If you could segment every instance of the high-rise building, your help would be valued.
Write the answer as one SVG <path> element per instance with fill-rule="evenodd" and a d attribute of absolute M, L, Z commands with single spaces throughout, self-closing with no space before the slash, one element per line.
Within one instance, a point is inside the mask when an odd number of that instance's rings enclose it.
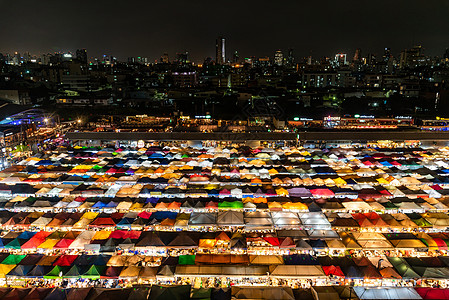
<path fill-rule="evenodd" d="M 15 51 L 13 58 L 13 64 L 15 65 L 19 65 L 21 62 L 21 57 L 20 53 L 16 52 Z"/>
<path fill-rule="evenodd" d="M 425 57 L 423 53 L 423 49 L 421 45 L 417 45 L 410 49 L 406 49 L 401 52 L 400 61 L 400 68 L 403 68 L 408 67 L 413 68 L 424 64 L 426 60 Z"/>
<path fill-rule="evenodd" d="M 353 60 L 354 63 L 360 62 L 362 60 L 361 53 L 361 49 L 359 48 L 357 48 L 354 55 Z"/>
<path fill-rule="evenodd" d="M 274 64 L 278 66 L 282 66 L 283 64 L 283 54 L 281 50 L 276 50 L 275 54 L 274 55 Z"/>
<path fill-rule="evenodd" d="M 87 64 L 87 59 L 88 61 L 87 54 L 87 50 L 85 49 L 77 49 L 76 52 L 76 59 L 80 61 L 82 63 Z"/>
<path fill-rule="evenodd" d="M 222 37 L 218 37 L 216 40 L 216 64 L 225 64 L 226 60 L 225 59 L 225 39 Z"/>
<path fill-rule="evenodd" d="M 293 48 L 289 48 L 288 51 L 286 62 L 287 66 L 289 67 L 293 67 L 294 65 L 294 59 Z"/>
<path fill-rule="evenodd" d="M 137 62 L 141 64 L 147 64 L 148 62 L 148 58 L 146 57 L 139 57 L 141 56 L 137 57 Z"/>
<path fill-rule="evenodd" d="M 190 62 L 189 59 L 189 55 L 188 51 L 184 51 L 183 53 L 177 53 L 177 60 L 178 64 L 186 64 Z"/>
<path fill-rule="evenodd" d="M 392 57 L 391 53 L 391 49 L 389 48 L 384 48 L 384 53 L 383 58 L 384 62 L 388 62 Z"/>
<path fill-rule="evenodd" d="M 238 50 L 236 50 L 233 55 L 232 63 L 239 63 L 240 60 L 239 55 L 237 51 Z"/>
<path fill-rule="evenodd" d="M 171 61 L 169 61 L 169 57 L 168 53 L 164 53 L 161 57 L 160 59 L 161 63 L 163 63 L 167 64 Z"/>
<path fill-rule="evenodd" d="M 335 57 L 334 61 L 337 66 L 346 65 L 347 61 L 347 54 L 341 53 L 339 53 L 335 55 Z"/>
<path fill-rule="evenodd" d="M 31 60 L 31 56 L 29 52 L 25 52 L 23 55 L 23 62 L 26 63 L 30 61 Z"/>
<path fill-rule="evenodd" d="M 368 54 L 366 60 L 366 64 L 370 66 L 374 66 L 376 63 L 376 58 L 375 54 L 370 54 L 372 53 Z"/>

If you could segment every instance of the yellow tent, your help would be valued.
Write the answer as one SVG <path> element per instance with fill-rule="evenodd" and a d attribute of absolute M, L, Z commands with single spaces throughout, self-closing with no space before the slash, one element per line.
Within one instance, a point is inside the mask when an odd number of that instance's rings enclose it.
<path fill-rule="evenodd" d="M 269 170 L 268 171 L 270 175 L 275 175 L 279 173 L 276 169 L 272 168 Z"/>
<path fill-rule="evenodd" d="M 256 197 L 255 199 L 254 197 L 252 202 L 255 203 L 267 203 L 267 199 L 263 197 Z"/>
<path fill-rule="evenodd" d="M 113 232 L 111 231 L 98 231 L 98 233 L 97 231 L 92 239 L 93 240 L 103 240 L 108 239 L 110 235 Z"/>
<path fill-rule="evenodd" d="M 265 162 L 259 159 L 254 160 L 250 161 L 250 164 L 253 165 L 260 165 L 258 166 L 263 165 L 265 164 Z"/>
<path fill-rule="evenodd" d="M 44 249 L 53 249 L 53 248 L 59 241 L 59 239 L 47 239 L 47 240 L 38 246 L 37 248 Z"/>
<path fill-rule="evenodd" d="M 377 180 L 379 184 L 384 185 L 385 185 L 389 184 L 389 180 L 388 182 L 385 178 L 380 177 L 382 178 L 378 178 L 375 180 Z"/>
<path fill-rule="evenodd" d="M 288 196 L 289 194 L 287 190 L 283 188 L 280 188 L 276 189 L 276 194 L 279 196 Z"/>
<path fill-rule="evenodd" d="M 336 185 L 345 185 L 348 183 L 340 177 L 339 177 L 337 178 L 336 178 L 333 180 Z"/>
<path fill-rule="evenodd" d="M 81 218 L 81 219 L 85 218 L 83 219 L 88 219 L 92 220 L 96 218 L 98 215 L 98 213 L 92 212 L 87 212 L 83 214 Z"/>
<path fill-rule="evenodd" d="M 84 228 L 88 226 L 86 225 L 88 225 L 94 220 L 92 219 L 82 218 L 72 226 L 74 227 L 72 228 Z"/>
<path fill-rule="evenodd" d="M 8 273 L 13 269 L 14 269 L 16 265 L 10 265 L 0 264 L 0 278 L 5 278 Z"/>
<path fill-rule="evenodd" d="M 286 202 L 281 206 L 285 209 L 294 210 L 308 210 L 308 206 L 303 203 L 299 202 L 294 203 L 290 202 Z"/>
<path fill-rule="evenodd" d="M 215 246 L 216 242 L 216 240 L 214 239 L 200 239 L 199 242 L 199 247 L 202 248 L 213 248 Z"/>
<path fill-rule="evenodd" d="M 139 203 L 135 202 L 137 203 L 133 203 L 129 209 L 131 210 L 129 211 L 132 211 L 141 210 L 144 204 L 145 203 Z"/>

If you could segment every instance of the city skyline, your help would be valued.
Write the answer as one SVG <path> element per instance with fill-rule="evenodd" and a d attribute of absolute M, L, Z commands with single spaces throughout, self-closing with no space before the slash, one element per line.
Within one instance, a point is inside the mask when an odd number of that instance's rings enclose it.
<path fill-rule="evenodd" d="M 67 60 L 75 59 L 79 59 L 79 51 L 83 52 L 82 56 L 84 61 L 92 63 L 97 60 L 100 62 L 105 59 L 111 61 L 116 60 L 120 62 L 142 63 L 146 64 L 176 62 L 180 60 L 184 61 L 187 57 L 188 62 L 200 65 L 207 61 L 212 61 L 219 64 L 245 63 L 246 60 L 257 59 L 269 59 L 275 65 L 282 66 L 280 62 L 289 60 L 293 58 L 296 63 L 320 63 L 325 59 L 330 62 L 337 61 L 339 56 L 344 56 L 344 64 L 348 64 L 356 61 L 369 60 L 373 59 L 379 62 L 384 61 L 386 53 L 393 58 L 399 61 L 404 51 L 412 51 L 419 48 L 422 55 L 431 59 L 446 58 L 449 52 L 449 47 L 445 49 L 442 53 L 435 55 L 428 55 L 428 50 L 424 45 L 417 44 L 412 47 L 401 49 L 396 52 L 387 47 L 382 48 L 379 52 L 364 51 L 360 48 L 352 49 L 345 53 L 329 53 L 323 56 L 313 56 L 312 53 L 308 56 L 297 56 L 294 48 L 278 49 L 273 50 L 271 54 L 262 56 L 258 56 L 252 55 L 242 56 L 237 51 L 226 50 L 224 45 L 226 38 L 221 36 L 216 39 L 216 54 L 212 57 L 205 57 L 203 60 L 195 61 L 191 59 L 191 54 L 187 50 L 174 53 L 163 52 L 158 58 L 152 59 L 145 56 L 132 56 L 118 57 L 112 54 L 105 54 L 98 56 L 94 56 L 90 55 L 89 49 L 84 48 L 78 49 L 72 49 L 65 51 L 61 51 L 38 53 L 31 53 L 28 51 L 15 51 L 11 53 L 4 52 L 0 52 L 5 58 L 9 55 L 11 63 L 16 56 L 24 59 L 20 62 L 40 62 L 46 56 L 60 55 Z M 224 44 L 217 44 L 219 40 Z M 218 57 L 222 58 L 217 62 Z"/>
<path fill-rule="evenodd" d="M 2 45 L 0 52 L 26 51 L 40 53 L 85 48 L 94 56 L 105 54 L 113 55 L 123 59 L 129 56 L 147 56 L 152 62 L 166 52 L 174 53 L 186 50 L 191 53 L 193 62 L 201 62 L 207 57 L 215 57 L 214 40 L 219 36 L 225 37 L 228 57 L 236 50 L 243 56 L 270 56 L 278 49 L 294 48 L 297 57 L 309 56 L 319 57 L 336 53 L 346 53 L 358 48 L 374 53 L 380 53 L 384 47 L 390 47 L 395 54 L 416 44 L 425 45 L 430 56 L 441 55 L 448 45 L 449 35 L 445 29 L 449 27 L 449 21 L 446 17 L 449 7 L 446 1 L 423 2 L 419 1 L 379 1 L 369 9 L 362 3 L 351 0 L 344 3 L 328 1 L 317 3 L 290 3 L 287 11 L 282 5 L 269 9 L 264 3 L 249 1 L 244 3 L 230 2 L 225 7 L 200 1 L 188 4 L 177 1 L 166 3 L 142 3 L 136 0 L 126 6 L 121 4 L 112 6 L 102 0 L 91 3 L 82 1 L 76 6 L 51 1 L 49 6 L 40 6 L 29 1 L 10 3 L 4 10 L 4 23 L 9 25 L 1 27 Z M 22 18 L 17 18 L 15 12 L 20 12 Z"/>

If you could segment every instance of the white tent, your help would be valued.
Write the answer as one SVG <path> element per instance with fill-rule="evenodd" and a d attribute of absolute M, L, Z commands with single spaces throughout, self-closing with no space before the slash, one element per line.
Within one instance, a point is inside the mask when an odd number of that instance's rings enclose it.
<path fill-rule="evenodd" d="M 374 300 L 375 299 L 423 299 L 413 288 L 385 288 L 387 287 L 376 288 L 354 287 L 354 291 L 361 300 L 366 299 Z"/>

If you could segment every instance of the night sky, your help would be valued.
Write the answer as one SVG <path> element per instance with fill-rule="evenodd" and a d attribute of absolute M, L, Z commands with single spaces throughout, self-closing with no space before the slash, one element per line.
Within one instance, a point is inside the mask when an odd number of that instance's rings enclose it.
<path fill-rule="evenodd" d="M 28 51 L 35 54 L 59 51 L 73 51 L 79 48 L 87 48 L 89 57 L 107 54 L 123 59 L 129 56 L 146 56 L 152 61 L 160 57 L 163 52 L 168 52 L 171 59 L 177 51 L 189 50 L 194 61 L 201 63 L 206 56 L 215 57 L 215 38 L 221 34 L 227 39 L 227 56 L 238 50 L 241 57 L 272 55 L 275 50 L 293 47 L 297 57 L 308 56 L 311 52 L 314 57 L 329 56 L 339 52 L 346 52 L 351 56 L 356 48 L 362 48 L 362 57 L 369 52 L 381 54 L 384 47 L 391 47 L 393 54 L 398 54 L 403 48 L 410 47 L 415 43 L 421 43 L 428 55 L 441 55 L 449 45 L 449 0 L 386 0 L 370 1 L 366 0 L 316 1 L 281 0 L 277 1 L 251 0 L 206 1 L 202 0 L 186 1 L 181 0 L 147 1 L 130 0 L 124 1 L 86 0 L 68 1 L 54 0 L 0 1 L 2 11 L 0 21 L 0 52 Z"/>

